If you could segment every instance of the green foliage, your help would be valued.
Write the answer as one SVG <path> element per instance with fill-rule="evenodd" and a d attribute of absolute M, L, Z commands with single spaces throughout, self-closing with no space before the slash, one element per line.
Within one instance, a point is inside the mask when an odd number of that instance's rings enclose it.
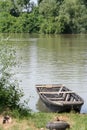
<path fill-rule="evenodd" d="M 0 0 L 0 12 L 4 12 L 2 11 L 6 12 L 10 12 L 9 11 L 12 6 L 12 4 L 10 0 L 5 0 L 7 1 Z"/>
<path fill-rule="evenodd" d="M 11 28 L 14 24 L 15 22 L 15 18 L 11 16 L 8 12 L 4 12 L 0 13 L 0 18 L 1 16 L 0 23 L 0 32 L 6 32 L 4 33 L 8 32 L 11 32 Z"/>
<path fill-rule="evenodd" d="M 64 0 L 56 0 L 56 3 L 62 4 Z"/>
<path fill-rule="evenodd" d="M 6 33 L 10 32 L 15 33 L 23 33 L 21 32 L 28 33 L 45 33 L 50 34 L 72 33 L 87 33 L 87 11 L 86 4 L 87 2 L 84 0 L 45 0 L 38 0 L 38 6 L 36 6 L 29 1 L 31 0 L 16 0 L 18 1 L 10 0 L 11 1 L 7 0 L 5 1 L 1 0 L 0 3 L 0 18 L 1 16 L 0 23 L 0 32 Z M 24 14 L 23 9 L 26 9 L 27 13 L 26 11 Z"/>
<path fill-rule="evenodd" d="M 83 23 L 85 23 L 86 22 L 87 24 L 87 14 L 86 16 L 87 11 L 85 7 L 85 5 L 83 5 L 79 2 L 78 1 L 78 0 L 71 1 L 69 0 L 65 0 L 63 4 L 61 5 L 59 13 L 59 18 L 62 17 L 66 17 L 66 20 L 62 20 L 61 23 L 62 23 L 64 27 L 62 31 L 64 32 L 62 33 L 79 33 L 83 32 L 83 29 L 85 33 L 86 31 L 86 27 L 87 25 Z M 60 18 L 59 22 L 61 20 Z"/>
<path fill-rule="evenodd" d="M 20 12 L 22 12 L 25 8 L 26 12 L 31 12 L 32 11 L 34 7 L 34 3 L 29 0 L 16 0 L 16 4 Z"/>
<path fill-rule="evenodd" d="M 54 34 L 55 32 L 55 28 L 56 30 L 55 26 L 56 28 L 54 18 L 50 18 L 48 19 L 43 21 L 42 25 L 41 23 L 41 28 L 40 29 L 41 33 L 47 34 L 51 34 L 49 33 Z"/>
<path fill-rule="evenodd" d="M 38 0 L 38 4 L 39 4 L 44 0 Z"/>
<path fill-rule="evenodd" d="M 8 36 L 6 40 L 5 38 L 4 40 L 2 36 L 1 35 L 0 42 L 0 113 L 3 112 L 4 112 L 5 115 L 11 115 L 15 117 L 20 118 L 20 117 L 23 118 L 31 115 L 31 111 L 30 109 L 25 107 L 25 105 L 29 102 L 27 101 L 23 100 L 21 104 L 21 99 L 24 95 L 22 88 L 19 87 L 19 84 L 17 79 L 16 81 L 15 74 L 13 72 L 14 67 L 16 67 L 16 52 L 15 50 L 11 48 L 11 46 L 7 44 L 7 39 L 9 38 Z"/>
<path fill-rule="evenodd" d="M 52 113 L 48 114 L 50 113 L 44 113 L 38 112 L 40 113 L 33 114 L 32 119 L 33 122 L 35 122 L 35 126 L 38 128 L 44 128 L 45 125 L 46 127 L 47 122 L 51 121 L 49 120 L 52 119 Z"/>
<path fill-rule="evenodd" d="M 13 16 L 18 17 L 20 13 L 19 14 L 19 10 L 15 7 L 10 9 L 10 14 Z"/>
<path fill-rule="evenodd" d="M 17 0 L 17 2 L 16 0 L 17 4 L 21 6 L 21 7 L 25 6 L 26 7 L 30 5 L 30 0 Z"/>
<path fill-rule="evenodd" d="M 56 121 L 54 120 L 58 117 L 60 120 L 63 120 L 70 124 L 70 129 L 68 130 L 86 130 L 87 128 L 87 115 L 85 114 L 71 113 L 64 113 L 60 114 L 56 113 L 36 113 L 32 116 L 31 120 L 32 118 L 32 122 L 34 122 L 36 127 L 36 128 L 40 128 L 38 129 L 43 128 L 45 129 L 48 122 Z M 62 119 L 61 118 L 62 116 Z"/>
<path fill-rule="evenodd" d="M 86 7 L 87 5 L 87 0 L 81 0 L 81 2 L 83 2 Z"/>
<path fill-rule="evenodd" d="M 63 1 L 61 5 L 57 4 L 59 5 L 55 5 L 60 9 L 57 9 L 57 13 L 56 15 L 52 15 L 51 11 L 52 13 L 53 11 L 51 6 L 51 10 L 49 10 L 49 2 L 48 4 L 43 0 L 41 4 L 40 5 L 44 2 L 45 2 L 45 6 L 43 4 L 43 9 L 42 7 L 40 8 L 46 12 L 41 13 L 46 17 L 46 18 L 41 25 L 41 32 L 46 33 L 57 33 L 55 34 L 60 33 L 86 33 L 87 31 L 87 10 L 84 4 L 83 5 L 80 1 L 76 0 L 70 1 L 72 0 L 67 0 Z M 53 18 L 55 20 L 50 20 Z M 46 6 L 46 5 L 48 5 L 48 7 Z M 58 2 L 60 1 L 55 1 Z M 51 18 L 48 17 L 50 16 Z"/>
<path fill-rule="evenodd" d="M 39 10 L 40 14 L 41 14 L 45 17 L 47 17 L 52 16 L 50 17 L 54 16 L 53 17 L 57 15 L 58 13 L 58 8 L 57 4 L 55 0 L 43 0 L 39 5 Z"/>
<path fill-rule="evenodd" d="M 19 16 L 19 11 L 16 5 L 14 0 L 3 0 L 5 1 L 1 0 L 0 1 L 0 12 L 7 12 L 14 16 Z"/>
<path fill-rule="evenodd" d="M 10 48 L 8 48 L 5 44 L 5 42 L 3 46 L 0 42 L 0 107 L 4 109 L 3 110 L 7 109 L 7 108 L 12 110 L 13 109 L 20 108 L 20 103 L 19 103 L 22 96 L 23 98 L 23 93 L 21 89 L 20 90 L 19 85 L 18 83 L 16 79 L 15 81 L 15 79 L 12 72 L 12 66 L 13 68 L 16 64 L 15 59 L 15 51 Z M 2 38 L 1 40 L 3 40 Z"/>
<path fill-rule="evenodd" d="M 17 83 L 16 85 L 16 81 L 11 83 L 9 83 L 11 82 L 7 80 L 10 78 L 9 74 L 4 73 L 4 74 L 0 79 L 0 104 L 5 108 L 9 108 L 13 109 L 14 108 L 15 109 L 17 107 L 21 97 L 23 96 L 21 90 L 19 90 L 18 85 Z"/>

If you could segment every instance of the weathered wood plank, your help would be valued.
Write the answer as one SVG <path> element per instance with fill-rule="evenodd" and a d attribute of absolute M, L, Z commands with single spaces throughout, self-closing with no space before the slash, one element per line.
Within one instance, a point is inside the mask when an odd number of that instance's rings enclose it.
<path fill-rule="evenodd" d="M 61 92 L 38 92 L 41 94 L 61 94 L 66 93 L 64 94 L 71 93 L 76 93 L 72 91 L 63 91 Z"/>
<path fill-rule="evenodd" d="M 65 85 L 61 84 L 37 84 L 36 87 L 39 88 L 37 87 L 42 88 L 44 88 L 42 87 L 46 88 L 59 87 L 63 87 Z"/>
<path fill-rule="evenodd" d="M 78 105 L 82 103 L 82 101 L 72 101 L 74 102 L 70 101 L 58 101 L 60 102 L 56 101 L 51 101 L 56 104 L 69 105 L 76 105 L 74 104 Z"/>
<path fill-rule="evenodd" d="M 60 97 L 62 98 L 57 97 L 59 98 L 46 98 L 48 99 L 52 100 L 50 99 L 57 100 L 64 100 L 64 98 Z"/>
<path fill-rule="evenodd" d="M 74 105 L 72 104 L 77 104 L 77 105 L 82 103 L 82 101 L 66 101 L 62 103 L 66 105 L 69 104 Z"/>
<path fill-rule="evenodd" d="M 70 99 L 70 95 L 69 92 L 66 96 L 66 99 L 64 100 L 68 101 Z"/>

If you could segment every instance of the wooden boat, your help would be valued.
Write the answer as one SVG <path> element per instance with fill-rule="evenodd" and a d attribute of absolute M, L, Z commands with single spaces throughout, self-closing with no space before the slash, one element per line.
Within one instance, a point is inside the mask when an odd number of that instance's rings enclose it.
<path fill-rule="evenodd" d="M 74 110 L 78 112 L 80 112 L 81 108 L 81 106 L 82 106 L 84 102 L 82 98 L 74 92 L 65 87 L 64 85 L 60 84 L 38 84 L 37 83 L 36 88 L 41 100 L 45 103 L 45 105 L 51 109 L 52 111 L 59 112 L 68 112 L 72 110 Z"/>

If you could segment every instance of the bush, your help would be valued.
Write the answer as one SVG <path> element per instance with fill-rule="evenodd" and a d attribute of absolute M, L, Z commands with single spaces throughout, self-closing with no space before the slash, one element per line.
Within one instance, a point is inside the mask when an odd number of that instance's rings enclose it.
<path fill-rule="evenodd" d="M 18 81 L 16 80 L 15 79 L 12 72 L 12 68 L 16 65 L 15 58 L 15 51 L 8 47 L 7 47 L 5 43 L 3 44 L 5 45 L 1 44 L 0 45 L 0 107 L 4 109 L 3 110 L 9 109 L 11 110 L 16 109 L 20 109 L 21 105 L 20 104 L 20 100 L 23 95 L 23 92 L 19 87 Z"/>

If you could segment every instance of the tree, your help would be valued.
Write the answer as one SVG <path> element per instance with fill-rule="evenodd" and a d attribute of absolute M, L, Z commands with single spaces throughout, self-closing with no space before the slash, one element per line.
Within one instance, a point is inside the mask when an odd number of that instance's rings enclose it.
<path fill-rule="evenodd" d="M 38 0 L 38 6 L 42 1 L 44 0 Z"/>
<path fill-rule="evenodd" d="M 19 13 L 18 8 L 17 8 L 14 0 L 7 0 L 5 1 L 1 0 L 0 3 L 0 12 L 7 12 L 16 17 L 20 16 L 19 15 Z"/>
<path fill-rule="evenodd" d="M 83 2 L 86 7 L 87 5 L 87 0 L 83 0 L 80 2 Z"/>
<path fill-rule="evenodd" d="M 9 12 L 9 11 L 12 6 L 12 5 L 11 1 L 7 0 L 6 1 L 0 0 L 0 12 Z"/>
<path fill-rule="evenodd" d="M 19 15 L 20 14 L 17 6 L 15 0 L 11 0 L 12 6 L 10 9 L 10 14 L 13 16 L 18 17 Z"/>
<path fill-rule="evenodd" d="M 17 5 L 17 6 L 19 9 L 21 13 L 25 8 L 26 12 L 31 12 L 32 8 L 33 8 L 34 4 L 31 3 L 30 0 L 18 0 L 16 1 Z"/>
<path fill-rule="evenodd" d="M 81 4 L 81 2 L 77 0 L 72 0 L 74 1 L 69 0 L 65 0 L 61 6 L 60 7 L 59 15 L 58 19 L 58 23 L 61 23 L 63 27 L 62 29 L 62 33 L 80 33 L 84 31 L 85 32 L 87 28 L 87 24 L 86 26 L 87 21 L 87 17 L 86 12 L 87 14 L 87 10 L 85 6 L 86 5 Z M 64 17 L 66 17 L 65 20 L 64 19 L 63 21 Z"/>
<path fill-rule="evenodd" d="M 56 3 L 62 4 L 64 0 L 56 0 Z"/>
<path fill-rule="evenodd" d="M 45 17 L 53 17 L 51 16 L 55 17 L 58 13 L 58 8 L 57 4 L 55 0 L 44 0 L 40 3 L 39 7 L 39 11 L 40 13 L 41 14 Z"/>

